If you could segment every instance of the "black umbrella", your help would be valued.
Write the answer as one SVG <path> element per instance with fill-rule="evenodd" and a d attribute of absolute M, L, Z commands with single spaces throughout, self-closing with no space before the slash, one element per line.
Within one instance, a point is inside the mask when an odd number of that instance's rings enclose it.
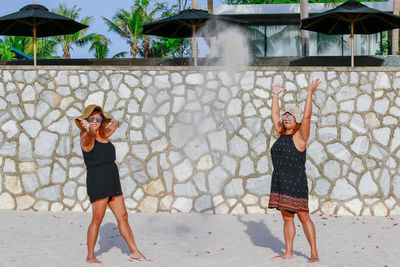
<path fill-rule="evenodd" d="M 32 36 L 34 43 L 34 65 L 36 65 L 36 37 L 45 37 L 59 35 L 72 34 L 89 26 L 87 26 L 71 19 L 48 11 L 46 7 L 36 4 L 31 4 L 22 8 L 17 12 L 1 17 L 0 18 L 0 35 L 23 36 Z"/>
<path fill-rule="evenodd" d="M 204 10 L 194 9 L 188 9 L 179 12 L 179 14 L 153 22 L 143 25 L 143 34 L 153 35 L 171 38 L 180 38 L 193 37 L 196 41 L 196 32 L 203 26 L 208 22 L 209 22 L 215 25 L 210 25 L 210 28 L 215 29 L 217 25 L 217 21 L 222 21 L 233 24 L 246 24 L 246 22 L 240 21 L 226 17 L 212 14 Z M 195 65 L 197 65 L 197 52 L 194 48 L 194 55 Z"/>
<path fill-rule="evenodd" d="M 400 16 L 385 13 L 381 11 L 366 6 L 354 0 L 349 0 L 338 7 L 302 20 L 302 24 L 301 29 L 306 30 L 314 31 L 331 35 L 338 34 L 350 34 L 352 47 L 351 66 L 354 67 L 354 34 L 371 34 L 398 28 L 400 27 Z"/>

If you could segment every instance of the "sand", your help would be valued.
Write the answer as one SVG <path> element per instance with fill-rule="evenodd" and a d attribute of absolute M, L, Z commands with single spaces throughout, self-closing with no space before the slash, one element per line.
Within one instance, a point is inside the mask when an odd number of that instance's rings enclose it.
<path fill-rule="evenodd" d="M 294 243 L 294 260 L 270 260 L 274 256 L 283 252 L 284 246 L 282 227 L 282 220 L 279 214 L 258 215 L 220 215 L 185 213 L 129 214 L 129 218 L 138 246 L 147 257 L 151 259 L 151 263 L 128 262 L 129 250 L 119 234 L 115 218 L 112 213 L 107 212 L 100 230 L 99 237 L 95 250 L 98 258 L 104 262 L 101 266 L 237 266 L 308 266 L 309 247 L 299 222 L 296 217 L 297 234 Z M 66 212 L 0 211 L 0 233 L 0 266 L 91 266 L 84 261 L 86 257 L 86 232 L 92 213 Z M 344 217 L 317 215 L 311 215 L 317 230 L 317 243 L 320 256 L 320 263 L 311 266 L 400 266 L 400 217 Z"/>

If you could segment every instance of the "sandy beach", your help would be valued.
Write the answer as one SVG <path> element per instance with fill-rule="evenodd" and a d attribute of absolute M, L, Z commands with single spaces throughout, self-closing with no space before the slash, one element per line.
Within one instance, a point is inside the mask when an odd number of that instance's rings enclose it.
<path fill-rule="evenodd" d="M 153 261 L 149 263 L 128 262 L 129 250 L 119 233 L 115 219 L 111 213 L 107 212 L 100 230 L 98 242 L 95 249 L 96 256 L 104 263 L 100 266 L 297 266 L 308 266 L 309 247 L 299 222 L 296 217 L 297 231 L 294 246 L 294 260 L 270 260 L 274 256 L 283 252 L 284 244 L 282 229 L 282 220 L 279 214 L 257 215 L 220 215 L 184 213 L 129 214 L 129 220 L 134 232 L 137 244 L 145 255 Z M 86 231 L 91 217 L 91 213 L 65 212 L 0 211 L 1 220 L 0 227 L 1 234 L 0 245 L 0 266 L 90 266 L 85 262 L 86 252 Z M 400 217 L 344 217 L 320 215 L 312 215 L 317 231 L 317 241 L 320 257 L 320 263 L 311 266 L 400 266 Z"/>

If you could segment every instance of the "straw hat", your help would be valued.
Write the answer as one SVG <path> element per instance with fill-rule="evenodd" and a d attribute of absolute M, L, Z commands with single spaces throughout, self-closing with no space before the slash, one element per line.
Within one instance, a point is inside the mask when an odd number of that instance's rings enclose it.
<path fill-rule="evenodd" d="M 296 123 L 301 123 L 301 114 L 302 114 L 300 110 L 297 106 L 292 106 L 287 108 L 286 108 L 282 114 L 282 115 L 286 113 L 291 113 L 289 114 L 293 115 L 296 120 Z"/>
<path fill-rule="evenodd" d="M 82 130 L 85 130 L 81 124 L 79 120 L 79 118 L 84 119 L 88 119 L 95 109 L 97 109 L 99 110 L 102 117 L 103 117 L 103 121 L 102 123 L 105 127 L 110 123 L 112 119 L 109 116 L 105 115 L 101 107 L 97 105 L 90 105 L 86 107 L 83 114 L 77 118 L 75 120 L 76 125 Z"/>

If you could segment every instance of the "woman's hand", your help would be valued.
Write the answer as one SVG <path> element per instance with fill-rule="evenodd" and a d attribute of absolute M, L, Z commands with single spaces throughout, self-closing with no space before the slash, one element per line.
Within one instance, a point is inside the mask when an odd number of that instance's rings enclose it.
<path fill-rule="evenodd" d="M 284 90 L 281 85 L 282 84 L 277 83 L 272 86 L 273 90 L 273 93 L 277 95 L 278 95 Z"/>
<path fill-rule="evenodd" d="M 313 80 L 311 84 L 308 88 L 308 94 L 311 94 L 311 96 L 319 85 L 320 85 L 321 81 L 320 79 L 316 79 L 314 80 Z"/>
<path fill-rule="evenodd" d="M 112 119 L 110 123 L 113 124 L 115 124 L 118 128 L 119 125 L 119 121 L 115 119 Z"/>
<path fill-rule="evenodd" d="M 82 126 L 86 131 L 87 132 L 89 132 L 90 128 L 90 125 L 88 121 L 84 119 L 80 118 L 78 118 Z"/>

